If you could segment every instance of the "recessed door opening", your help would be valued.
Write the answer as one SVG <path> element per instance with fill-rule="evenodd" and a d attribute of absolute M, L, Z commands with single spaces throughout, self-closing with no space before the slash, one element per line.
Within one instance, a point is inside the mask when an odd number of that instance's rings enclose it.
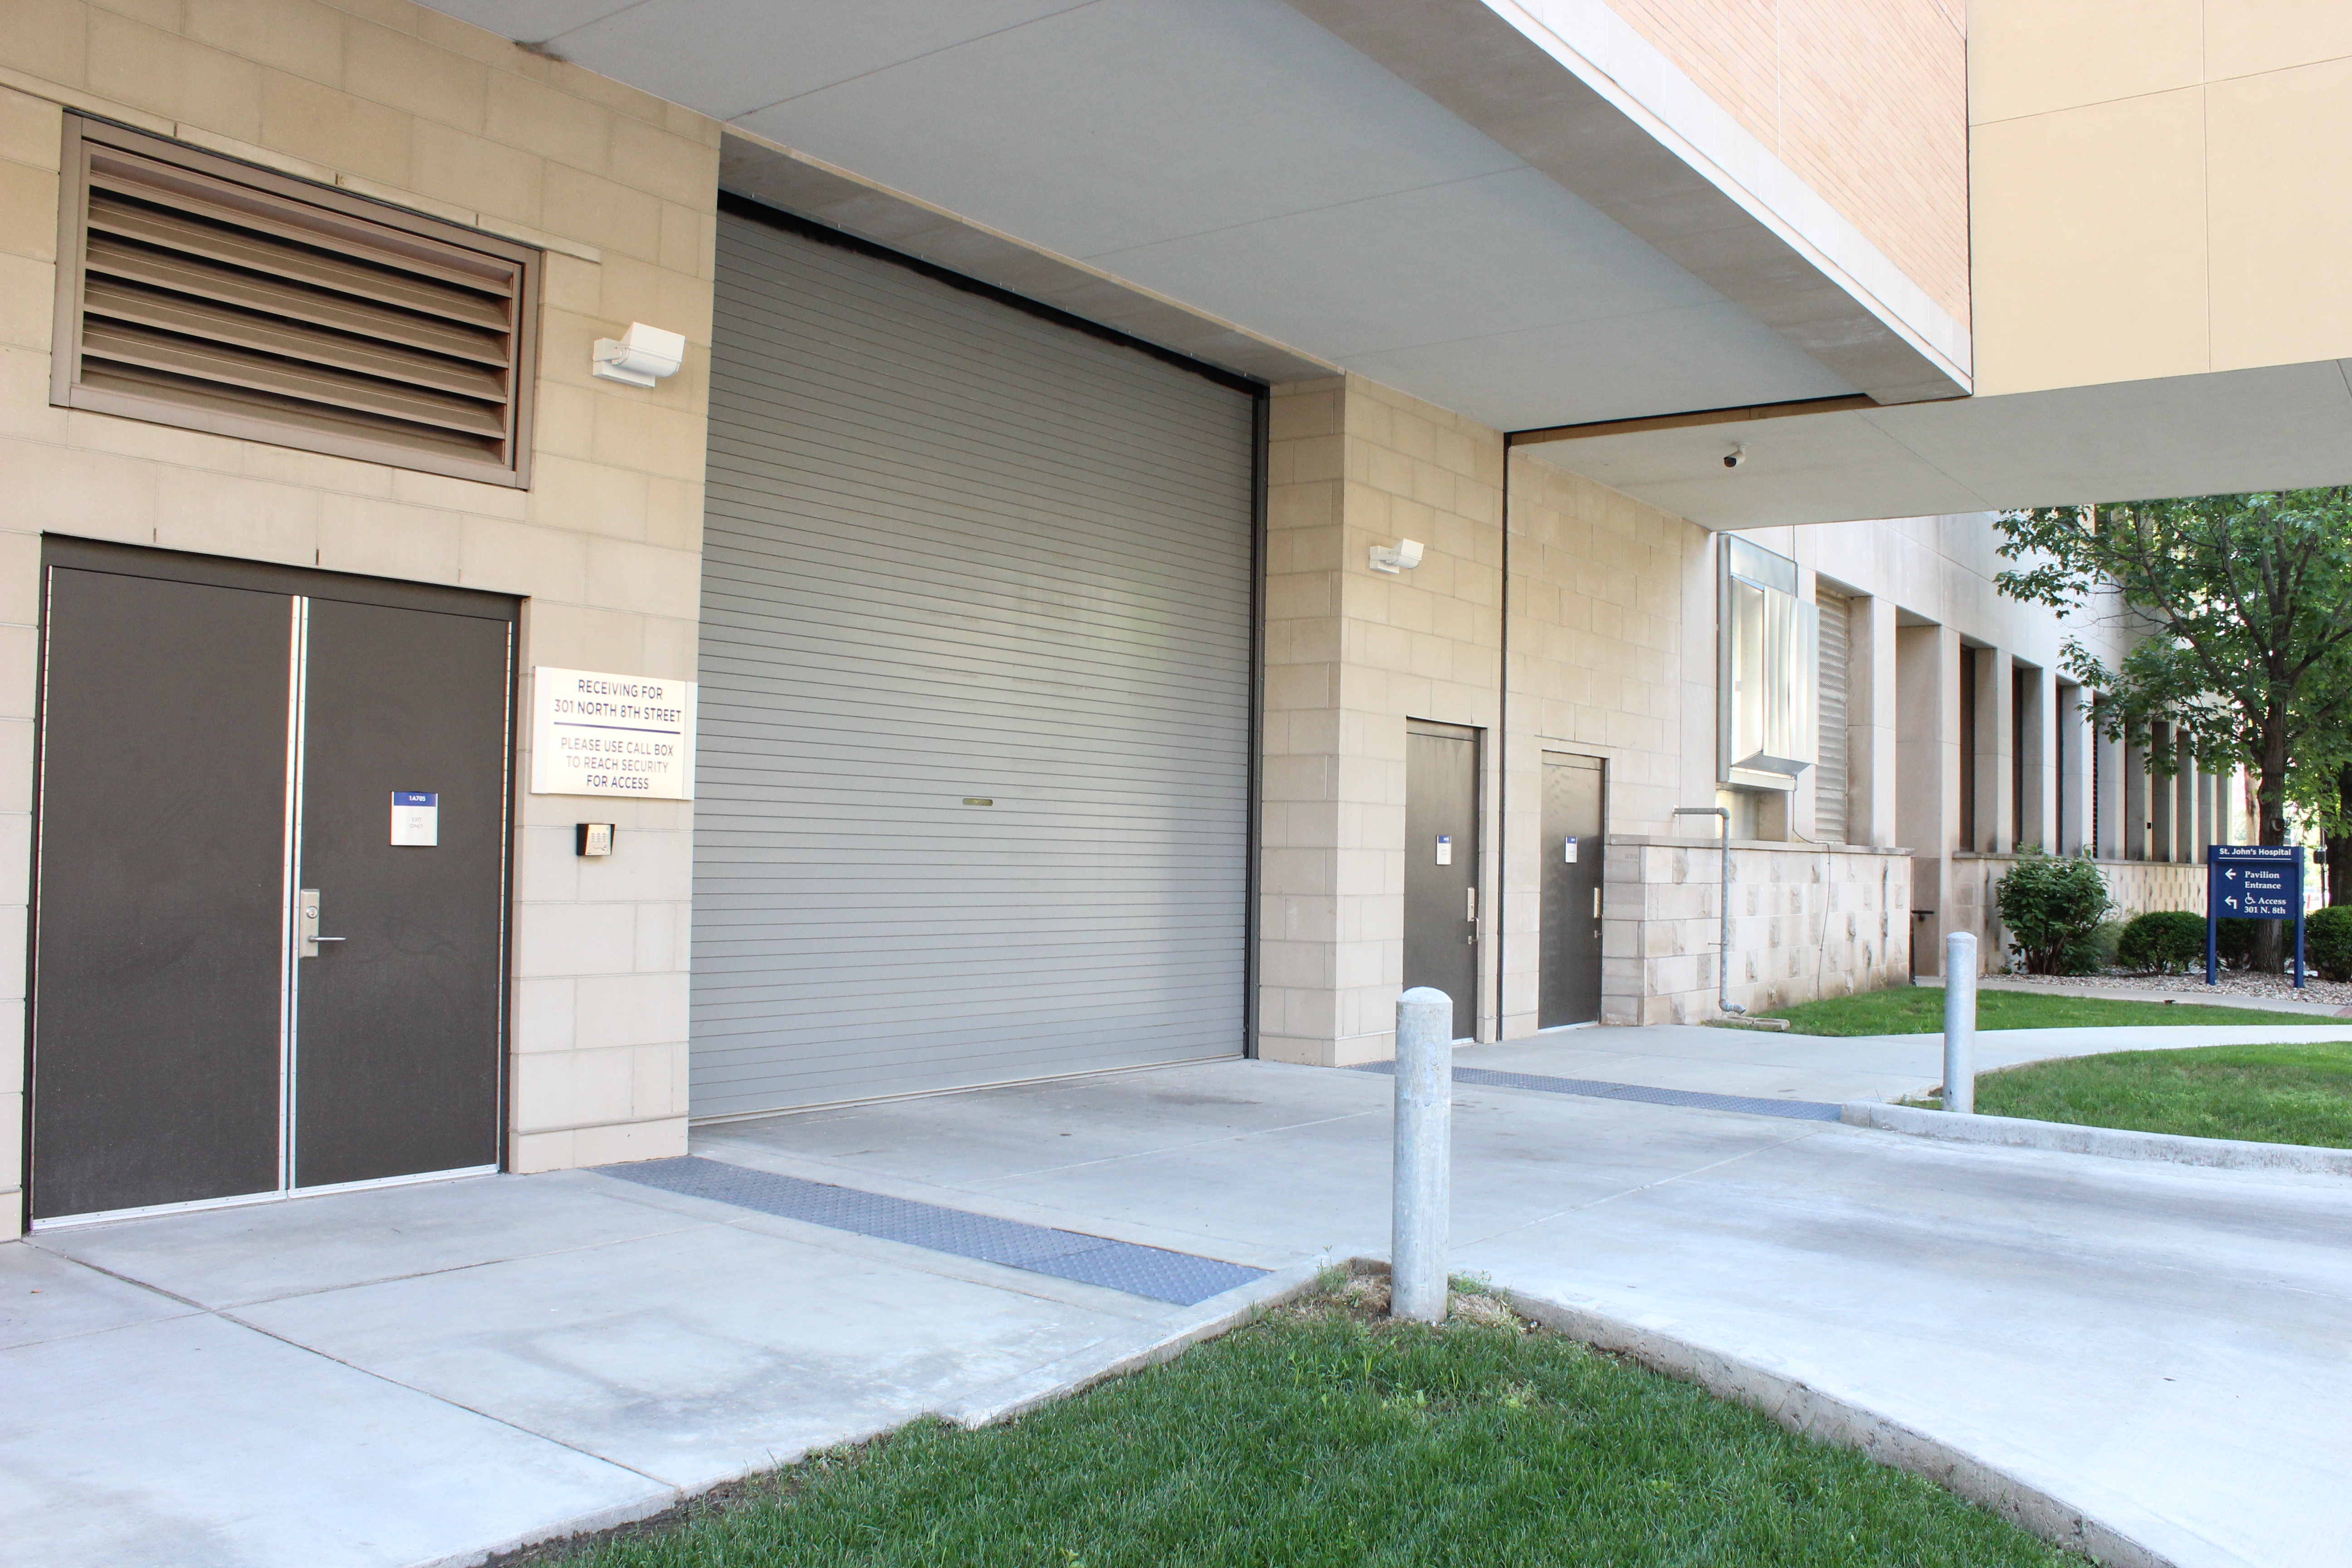
<path fill-rule="evenodd" d="M 1406 865 L 1404 885 L 1403 986 L 1430 986 L 1444 992 L 1453 1002 L 1454 1038 L 1475 1040 L 1478 1010 L 1477 980 L 1481 934 L 1479 784 L 1481 731 L 1411 720 L 1407 735 Z"/>
<path fill-rule="evenodd" d="M 1543 756 L 1543 791 L 1541 802 L 1541 893 L 1538 1027 L 1545 1029 L 1597 1023 L 1601 1010 L 1604 844 L 1606 826 L 1605 767 L 1601 759 L 1547 752 Z"/>
<path fill-rule="evenodd" d="M 498 596 L 52 539 L 47 559 L 35 864 L 27 1217 L 37 1227 L 497 1170 L 500 1162 L 514 600 Z"/>

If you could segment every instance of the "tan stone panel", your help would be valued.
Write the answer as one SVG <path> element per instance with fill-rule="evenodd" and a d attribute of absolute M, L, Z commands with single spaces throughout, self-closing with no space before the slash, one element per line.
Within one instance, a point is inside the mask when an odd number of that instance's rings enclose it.
<path fill-rule="evenodd" d="M 249 138 L 258 135 L 261 68 L 251 61 L 104 11 L 90 12 L 89 80 L 97 91 L 175 119 L 199 121 L 229 135 Z"/>
<path fill-rule="evenodd" d="M 342 84 L 344 16 L 316 0 L 185 0 L 184 28 L 191 38 L 331 87 Z"/>
<path fill-rule="evenodd" d="M 1979 127 L 1974 153 L 1977 391 L 1981 395 L 2201 373 L 2210 368 L 2202 91 L 2189 89 Z"/>
<path fill-rule="evenodd" d="M 12 67 L 50 81 L 76 86 L 84 83 L 89 12 L 80 0 L 9 0 L 5 26 L 0 26 L 0 66 Z"/>
<path fill-rule="evenodd" d="M 53 527 L 104 538 L 149 540 L 154 526 L 157 471 L 152 463 L 105 453 L 10 442 L 4 455 L 7 481 L 0 486 L 0 528 L 36 533 Z"/>
<path fill-rule="evenodd" d="M 49 355 L 42 351 L 0 346 L 0 438 L 62 447 L 68 442 L 68 411 L 48 405 Z M 5 447 L 0 449 L 0 468 L 8 461 Z"/>
<path fill-rule="evenodd" d="M 322 568 L 425 582 L 456 584 L 460 576 L 462 521 L 457 514 L 354 496 L 331 495 L 324 497 L 319 528 L 317 562 Z"/>
<path fill-rule="evenodd" d="M 262 88 L 261 140 L 341 170 L 348 170 L 404 185 L 411 184 L 412 116 L 402 111 L 275 69 L 266 74 Z"/>
<path fill-rule="evenodd" d="M 59 165 L 62 109 L 57 102 L 0 87 L 0 160 L 11 161 L 38 169 L 55 171 Z"/>
<path fill-rule="evenodd" d="M 551 230 L 575 237 L 609 252 L 617 252 L 653 260 L 658 258 L 661 236 L 661 203 L 659 198 L 551 160 L 545 168 L 541 223 Z"/>
<path fill-rule="evenodd" d="M 2220 371 L 2352 355 L 2352 289 L 2345 287 L 2345 258 L 2352 258 L 2352 204 L 2342 199 L 2343 171 L 2352 167 L 2352 57 L 2323 64 L 2216 83 L 2207 89 L 2208 161 L 2211 232 L 2212 368 Z"/>
<path fill-rule="evenodd" d="M 2215 80 L 2352 57 L 2352 7 L 2338 0 L 2203 0 L 2205 68 L 2207 79 Z"/>
<path fill-rule="evenodd" d="M 539 595 L 575 603 L 586 598 L 587 540 L 583 535 L 498 519 L 468 517 L 461 524 L 459 580 L 464 585 L 499 592 Z"/>
<path fill-rule="evenodd" d="M 53 330 L 56 268 L 50 262 L 0 251 L 0 343 L 34 352 L 46 359 Z M 39 394 L 46 402 L 46 387 Z"/>
<path fill-rule="evenodd" d="M 318 531 L 325 497 L 316 490 L 177 467 L 158 488 L 154 542 L 163 547 L 292 564 L 314 564 L 319 548 Z"/>
<path fill-rule="evenodd" d="M 0 161 L 0 251 L 46 263 L 55 260 L 58 223 L 59 181 L 55 171 L 11 162 Z"/>
<path fill-rule="evenodd" d="M 2189 87 L 2204 78 L 2205 0 L 1970 0 L 1969 44 L 1970 118 L 1979 124 Z"/>
<path fill-rule="evenodd" d="M 712 199 L 717 187 L 718 148 L 672 134 L 667 129 L 624 116 L 612 121 L 610 132 L 611 173 L 613 177 L 637 188 L 672 200 L 699 204 Z"/>
<path fill-rule="evenodd" d="M 344 43 L 345 83 L 351 90 L 375 100 L 464 131 L 478 132 L 484 128 L 489 73 L 480 62 L 419 40 L 407 33 L 353 19 L 348 22 Z"/>
<path fill-rule="evenodd" d="M 417 190 L 491 215 L 535 225 L 541 217 L 543 162 L 539 156 L 427 119 L 414 121 L 411 177 Z"/>
<path fill-rule="evenodd" d="M 494 72 L 489 79 L 485 133 L 496 141 L 534 152 L 581 170 L 602 172 L 609 165 L 611 114 L 602 108 L 520 76 Z"/>

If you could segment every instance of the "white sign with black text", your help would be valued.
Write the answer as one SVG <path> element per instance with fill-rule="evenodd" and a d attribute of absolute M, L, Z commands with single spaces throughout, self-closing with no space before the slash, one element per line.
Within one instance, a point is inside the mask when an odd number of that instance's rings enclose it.
<path fill-rule="evenodd" d="M 692 799 L 696 683 L 544 667 L 533 668 L 531 794 L 683 799 Z"/>

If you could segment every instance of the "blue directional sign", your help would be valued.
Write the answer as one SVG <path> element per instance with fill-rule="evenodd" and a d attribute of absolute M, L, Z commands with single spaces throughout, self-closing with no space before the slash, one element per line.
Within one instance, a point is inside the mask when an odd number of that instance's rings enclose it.
<path fill-rule="evenodd" d="M 2221 919 L 2291 920 L 2295 923 L 2294 986 L 2304 986 L 2304 850 L 2298 846 L 2212 846 L 2208 850 L 2208 984 L 2218 984 L 2217 922 Z"/>

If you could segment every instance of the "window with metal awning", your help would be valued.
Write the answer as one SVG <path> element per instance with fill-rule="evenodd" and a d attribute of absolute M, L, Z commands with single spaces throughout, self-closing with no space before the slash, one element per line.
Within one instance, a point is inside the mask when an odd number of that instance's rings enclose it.
<path fill-rule="evenodd" d="M 1738 787 L 1787 791 L 1818 758 L 1815 674 L 1819 655 L 1819 616 L 1815 605 L 1799 597 L 1796 563 L 1736 536 L 1727 536 L 1719 621 L 1720 672 L 1718 712 L 1720 782 Z"/>

